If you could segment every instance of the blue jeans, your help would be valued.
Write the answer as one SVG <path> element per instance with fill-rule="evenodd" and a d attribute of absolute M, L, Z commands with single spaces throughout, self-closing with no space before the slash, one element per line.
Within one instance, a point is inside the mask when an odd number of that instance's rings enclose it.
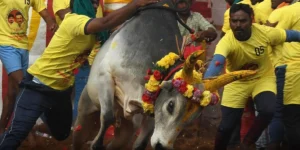
<path fill-rule="evenodd" d="M 90 67 L 87 62 L 86 64 L 85 64 L 79 68 L 79 72 L 78 73 L 75 77 L 75 94 L 74 103 L 73 116 L 74 120 L 76 119 L 78 111 L 78 105 L 81 94 L 84 88 L 87 83 L 88 78 L 90 71 Z"/>
<path fill-rule="evenodd" d="M 270 143 L 279 143 L 283 141 L 284 139 L 284 126 L 282 118 L 283 102 L 283 98 L 284 94 L 283 93 L 285 81 L 285 79 L 286 65 L 284 65 L 276 67 L 275 72 L 276 76 L 277 92 L 276 109 L 272 120 L 269 126 L 269 129 Z"/>
<path fill-rule="evenodd" d="M 245 137 L 242 143 L 246 145 L 251 145 L 255 143 L 265 128 L 267 127 L 271 120 L 273 116 L 273 114 L 275 110 L 275 101 L 276 97 L 275 93 L 267 91 L 265 91 L 260 93 L 254 97 L 254 102 L 259 113 L 256 117 L 254 122 Z M 234 108 L 223 106 L 221 106 L 222 118 L 221 122 L 218 128 L 215 140 L 215 145 L 214 150 L 225 150 L 236 125 L 240 123 L 244 108 Z"/>
<path fill-rule="evenodd" d="M 0 137 L 0 150 L 6 150 L 17 149 L 21 143 L 27 136 L 35 124 L 37 120 L 40 116 L 44 122 L 50 130 L 52 136 L 58 140 L 62 140 L 66 139 L 69 135 L 71 130 L 72 118 L 72 104 L 70 98 L 72 88 L 62 91 L 55 90 L 49 87 L 42 84 L 33 82 L 32 77 L 27 73 L 26 79 L 22 82 L 20 87 L 21 91 L 16 101 L 16 105 L 14 111 L 14 115 L 10 126 L 7 131 L 3 133 Z"/>

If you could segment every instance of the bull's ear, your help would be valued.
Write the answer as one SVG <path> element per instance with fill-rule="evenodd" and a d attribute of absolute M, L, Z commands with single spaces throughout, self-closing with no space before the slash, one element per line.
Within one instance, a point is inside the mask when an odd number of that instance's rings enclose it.
<path fill-rule="evenodd" d="M 171 91 L 173 87 L 172 82 L 172 80 L 167 80 L 169 81 L 163 81 L 160 86 L 162 90 L 163 89 L 169 91 Z"/>

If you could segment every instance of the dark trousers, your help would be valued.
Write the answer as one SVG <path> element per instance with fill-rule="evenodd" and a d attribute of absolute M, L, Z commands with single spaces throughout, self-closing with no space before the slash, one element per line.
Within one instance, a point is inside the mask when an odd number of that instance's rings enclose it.
<path fill-rule="evenodd" d="M 267 127 L 271 120 L 273 116 L 275 109 L 275 103 L 276 97 L 275 93 L 266 91 L 259 94 L 254 97 L 254 102 L 256 106 L 258 113 L 253 124 L 244 139 L 242 143 L 246 145 L 251 145 L 255 143 L 260 136 L 264 129 Z M 215 150 L 226 150 L 229 141 L 234 129 L 235 128 L 238 123 L 239 125 L 241 121 L 241 117 L 243 113 L 243 108 L 233 108 L 222 106 L 221 107 L 222 115 L 222 119 L 218 129 L 215 141 Z"/>
<path fill-rule="evenodd" d="M 284 127 L 282 119 L 282 111 L 284 106 L 283 105 L 283 101 L 284 93 L 283 93 L 285 82 L 286 65 L 284 65 L 276 67 L 275 71 L 276 77 L 277 93 L 277 97 L 275 111 L 274 116 L 269 126 L 270 143 L 281 143 L 284 139 Z"/>
<path fill-rule="evenodd" d="M 14 111 L 14 115 L 10 126 L 7 131 L 3 133 L 0 137 L 0 150 L 14 150 L 18 148 L 23 140 L 25 139 L 35 124 L 37 120 L 40 116 L 44 122 L 49 128 L 52 136 L 58 140 L 64 140 L 69 136 L 71 128 L 72 118 L 72 106 L 71 102 L 70 97 L 72 90 L 71 88 L 65 91 L 61 91 L 55 90 L 42 84 L 37 84 L 32 81 L 32 77 L 29 73 L 28 76 L 21 84 L 21 91 L 16 101 L 16 105 Z"/>
<path fill-rule="evenodd" d="M 289 150 L 300 150 L 300 105 L 292 104 L 290 105 L 285 105 L 283 109 L 283 121 L 285 126 L 287 139 L 288 139 Z"/>

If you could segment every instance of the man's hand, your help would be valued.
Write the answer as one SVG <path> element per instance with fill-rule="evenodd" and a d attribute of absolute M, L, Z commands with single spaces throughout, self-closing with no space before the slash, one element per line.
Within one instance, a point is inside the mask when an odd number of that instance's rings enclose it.
<path fill-rule="evenodd" d="M 208 42 L 211 42 L 217 38 L 217 34 L 215 30 L 213 29 L 209 29 L 205 31 L 202 33 L 202 36 L 204 39 L 205 40 Z"/>
<path fill-rule="evenodd" d="M 135 4 L 136 8 L 139 8 L 147 5 L 150 4 L 158 2 L 158 0 L 134 0 L 133 3 Z"/>
<path fill-rule="evenodd" d="M 47 10 L 48 9 L 45 9 L 39 12 L 39 13 L 42 18 L 43 18 L 47 25 L 49 29 L 53 32 L 55 32 L 58 28 L 58 26 L 54 18 L 51 17 Z"/>
<path fill-rule="evenodd" d="M 52 33 L 56 32 L 57 28 L 58 30 L 58 26 L 55 20 L 51 20 L 53 21 L 49 21 L 47 24 L 47 25 L 51 32 L 54 32 Z"/>
<path fill-rule="evenodd" d="M 205 40 L 208 42 L 211 42 L 216 39 L 217 35 L 216 31 L 208 29 L 208 30 L 200 32 L 198 32 L 197 31 L 196 36 L 197 39 L 195 40 L 199 42 Z"/>

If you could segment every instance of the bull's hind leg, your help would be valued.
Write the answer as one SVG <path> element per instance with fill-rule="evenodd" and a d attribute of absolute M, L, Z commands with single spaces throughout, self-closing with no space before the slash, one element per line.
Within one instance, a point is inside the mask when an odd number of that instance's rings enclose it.
<path fill-rule="evenodd" d="M 109 126 L 113 124 L 115 119 L 114 118 L 114 82 L 110 74 L 108 73 L 104 73 L 106 74 L 101 74 L 100 80 L 99 85 L 102 85 L 100 89 L 99 90 L 99 98 L 101 110 L 100 119 L 100 129 L 97 136 L 94 140 L 92 146 L 91 144 L 91 149 L 93 150 L 97 150 L 104 149 L 103 142 L 106 130 L 107 130 Z"/>
<path fill-rule="evenodd" d="M 73 149 L 76 150 L 81 150 L 83 146 L 94 131 L 92 127 L 93 126 L 95 125 L 95 120 L 97 120 L 97 115 L 98 117 L 100 112 L 99 110 L 92 102 L 88 95 L 87 90 L 87 88 L 85 87 L 82 92 L 79 102 L 78 107 L 78 115 L 76 121 L 74 125 L 73 138 Z"/>
<path fill-rule="evenodd" d="M 139 135 L 134 144 L 133 149 L 134 150 L 145 150 L 149 141 L 149 139 L 151 136 L 153 132 L 154 128 L 154 118 L 150 118 L 149 116 L 144 116 L 143 119 L 141 127 L 141 131 Z"/>

